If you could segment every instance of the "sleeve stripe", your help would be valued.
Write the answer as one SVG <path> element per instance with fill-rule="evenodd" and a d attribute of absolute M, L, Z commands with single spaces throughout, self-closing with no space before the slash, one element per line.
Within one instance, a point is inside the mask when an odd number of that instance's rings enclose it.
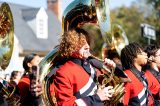
<path fill-rule="evenodd" d="M 87 104 L 85 103 L 86 102 L 81 99 L 76 99 L 75 101 L 77 105 L 78 106 L 87 106 Z"/>

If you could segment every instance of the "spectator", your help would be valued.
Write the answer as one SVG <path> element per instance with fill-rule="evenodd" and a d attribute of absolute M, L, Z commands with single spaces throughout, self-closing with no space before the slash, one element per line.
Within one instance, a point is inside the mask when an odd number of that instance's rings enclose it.
<path fill-rule="evenodd" d="M 42 90 L 41 87 L 40 83 L 38 82 L 33 83 L 30 79 L 30 77 L 29 77 L 32 73 L 32 66 L 37 66 L 37 68 L 40 61 L 40 57 L 36 54 L 32 53 L 33 54 L 26 55 L 23 61 L 23 67 L 25 71 L 24 74 L 18 84 L 19 92 L 20 90 L 21 101 L 21 105 L 24 106 L 38 106 L 41 101 L 40 95 Z M 32 90 L 33 90 L 36 89 L 35 93 L 36 92 L 39 94 L 37 95 L 32 95 Z"/>

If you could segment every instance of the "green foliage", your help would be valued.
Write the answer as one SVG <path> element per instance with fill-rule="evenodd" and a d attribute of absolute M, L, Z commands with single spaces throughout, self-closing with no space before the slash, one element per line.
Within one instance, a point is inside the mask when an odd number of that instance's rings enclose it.
<path fill-rule="evenodd" d="M 143 42 L 142 38 L 143 39 L 141 35 L 140 24 L 144 22 L 144 16 L 142 12 L 140 12 L 138 8 L 134 6 L 130 7 L 121 7 L 116 9 L 111 12 L 112 18 L 113 23 L 117 23 L 121 25 L 124 29 L 128 38 L 129 42 L 137 42 L 141 43 L 141 39 Z"/>
<path fill-rule="evenodd" d="M 130 6 L 132 7 L 123 7 L 125 6 L 118 8 L 117 8 L 111 11 L 111 18 L 113 22 L 113 23 L 117 23 L 121 25 L 124 29 L 129 40 L 129 42 L 138 42 L 143 45 L 146 45 L 148 40 L 147 38 L 142 37 L 141 33 L 141 29 L 140 25 L 143 23 L 146 23 L 151 25 L 155 27 L 157 32 L 156 34 L 157 36 L 157 40 L 155 41 L 151 40 L 151 43 L 155 43 L 160 44 L 159 42 L 160 38 L 160 33 L 159 35 L 160 29 L 160 19 L 156 17 L 155 13 L 152 9 L 152 11 L 150 14 L 149 12 L 145 10 L 145 8 L 135 5 Z M 147 5 L 146 3 L 145 5 Z M 148 7 L 149 9 L 149 6 Z"/>
<path fill-rule="evenodd" d="M 155 4 L 150 2 L 155 0 L 147 0 L 150 1 L 148 5 L 146 2 L 139 2 L 142 1 L 146 1 L 144 0 L 136 0 L 138 1 L 137 4 L 135 3 L 130 7 L 126 7 L 124 6 L 110 11 L 111 16 L 111 20 L 112 24 L 110 25 L 117 24 L 121 25 L 124 30 L 125 31 L 128 38 L 129 42 L 137 42 L 143 45 L 147 45 L 148 41 L 148 39 L 142 36 L 141 33 L 141 24 L 144 23 L 154 26 L 156 30 L 156 37 L 157 37 L 156 41 L 152 40 L 151 41 L 152 44 L 155 43 L 160 45 L 160 18 L 158 17 L 157 16 L 157 11 L 159 11 L 159 8 L 151 8 L 151 4 Z M 89 24 L 88 24 L 83 27 L 83 28 L 89 32 L 91 36 L 90 35 L 91 41 L 91 50 L 92 54 L 96 56 L 101 57 L 102 46 L 104 42 L 104 41 L 100 32 L 99 28 L 93 25 Z M 158 0 L 158 4 L 156 6 L 160 7 L 159 0 Z"/>
<path fill-rule="evenodd" d="M 160 41 L 159 43 L 160 37 L 160 0 L 145 0 L 147 1 L 147 5 L 152 5 L 154 9 L 153 12 L 154 10 L 152 17 L 148 17 L 148 21 L 151 23 L 153 23 L 156 28 L 156 33 L 157 37 L 156 35 L 157 39 L 154 43 L 156 43 L 160 45 Z M 154 16 L 156 17 L 153 17 Z"/>
<path fill-rule="evenodd" d="M 146 0 L 148 4 L 152 4 L 154 7 L 156 11 L 159 7 L 160 10 L 160 0 Z"/>

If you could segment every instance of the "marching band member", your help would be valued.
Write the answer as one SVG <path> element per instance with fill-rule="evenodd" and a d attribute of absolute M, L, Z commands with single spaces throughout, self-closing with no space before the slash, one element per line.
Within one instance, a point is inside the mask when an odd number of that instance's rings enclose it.
<path fill-rule="evenodd" d="M 111 100 L 110 99 L 114 93 L 113 87 L 112 86 L 104 87 L 104 89 L 98 89 L 96 83 L 96 78 L 98 74 L 98 70 L 97 72 L 94 67 L 89 63 L 88 59 L 89 55 L 88 55 L 90 48 L 88 40 L 88 33 L 82 29 L 78 29 L 74 30 L 71 30 L 63 34 L 62 37 L 59 48 L 59 52 L 60 56 L 63 60 L 67 60 L 56 72 L 55 78 L 54 79 L 55 89 L 55 93 L 57 100 L 58 105 L 63 106 L 103 106 L 103 101 L 107 100 Z M 111 67 L 115 67 L 115 63 L 109 59 L 105 59 L 105 64 Z"/>
<path fill-rule="evenodd" d="M 125 72 L 132 81 L 133 82 L 126 83 L 125 86 L 126 93 L 125 93 L 123 98 L 124 106 L 149 106 L 148 103 L 151 106 L 153 105 L 153 101 L 150 95 L 149 96 L 148 83 L 145 77 L 143 72 L 142 71 L 142 66 L 144 66 L 147 62 L 147 55 L 143 50 L 143 49 L 139 44 L 135 43 L 130 43 L 130 44 L 124 47 L 121 52 L 121 59 L 122 65 L 125 71 Z"/>
<path fill-rule="evenodd" d="M 155 106 L 159 106 L 160 104 L 160 71 L 159 73 L 160 67 L 160 47 L 159 47 L 155 45 L 148 45 L 145 50 L 150 60 L 149 60 L 145 71 L 145 75 L 147 79 L 149 84 L 149 88 L 153 96 L 154 100 Z"/>
<path fill-rule="evenodd" d="M 39 106 L 39 104 L 41 101 L 40 95 L 42 94 L 42 85 L 41 87 L 40 83 L 35 84 L 35 82 L 30 80 L 30 77 L 29 76 L 32 72 L 32 66 L 38 66 L 38 65 L 40 61 L 40 57 L 36 54 L 32 53 L 33 54 L 26 55 L 23 61 L 23 67 L 25 70 L 24 74 L 20 80 L 18 84 L 18 86 L 20 93 L 21 101 L 20 99 L 21 105 L 22 106 Z M 39 95 L 34 96 L 32 95 L 32 91 L 33 91 Z M 36 88 L 36 92 L 35 90 Z"/>

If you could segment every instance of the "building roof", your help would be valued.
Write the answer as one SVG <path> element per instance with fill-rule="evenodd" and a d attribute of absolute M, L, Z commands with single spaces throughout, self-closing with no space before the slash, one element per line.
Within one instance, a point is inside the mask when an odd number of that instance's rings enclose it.
<path fill-rule="evenodd" d="M 36 15 L 40 8 L 34 8 L 20 5 L 14 4 L 10 4 L 9 2 L 9 5 L 11 9 L 14 21 L 14 31 L 16 36 L 18 40 L 20 45 L 18 46 L 21 48 L 20 53 L 20 55 L 24 55 L 28 54 L 32 52 L 36 53 L 42 56 L 46 55 L 48 52 L 52 50 L 55 46 L 59 44 L 59 40 L 61 33 L 61 24 L 57 17 L 54 13 L 49 10 L 46 10 L 46 12 L 48 16 L 48 38 L 46 39 L 40 39 L 36 37 L 35 29 L 36 29 L 35 21 Z M 29 23 L 31 24 L 28 24 Z"/>

